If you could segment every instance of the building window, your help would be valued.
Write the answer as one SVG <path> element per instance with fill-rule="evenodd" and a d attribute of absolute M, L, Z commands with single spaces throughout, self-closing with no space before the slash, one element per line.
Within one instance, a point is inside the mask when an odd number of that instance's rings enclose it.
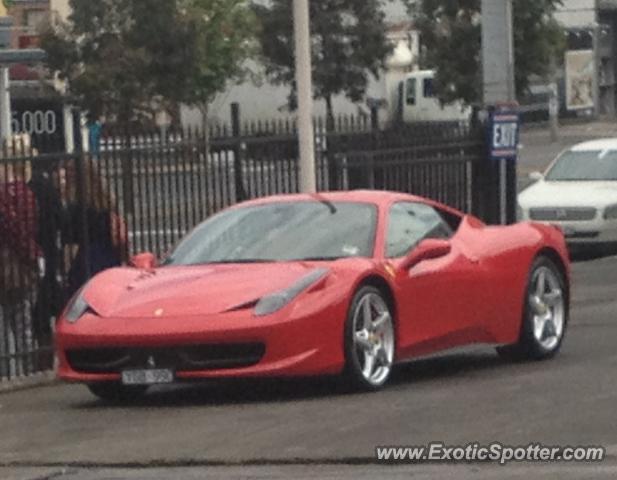
<path fill-rule="evenodd" d="M 26 26 L 34 30 L 38 29 L 47 21 L 48 17 L 48 12 L 44 10 L 33 9 L 25 11 L 25 26 Z"/>

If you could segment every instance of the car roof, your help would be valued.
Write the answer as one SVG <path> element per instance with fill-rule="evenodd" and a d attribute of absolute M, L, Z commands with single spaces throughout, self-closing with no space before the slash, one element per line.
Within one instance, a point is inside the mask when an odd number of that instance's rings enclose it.
<path fill-rule="evenodd" d="M 606 139 L 600 139 L 584 142 L 576 145 L 571 148 L 571 151 L 579 152 L 598 151 L 613 150 L 617 150 L 617 138 L 608 138 Z"/>
<path fill-rule="evenodd" d="M 332 202 L 346 202 L 369 203 L 381 206 L 385 206 L 394 202 L 403 201 L 423 203 L 443 209 L 453 214 L 462 216 L 464 214 L 452 208 L 435 201 L 426 198 L 399 192 L 372 190 L 355 190 L 351 191 L 319 192 L 315 194 L 288 194 L 265 197 L 247 201 L 236 205 L 238 207 L 271 203 L 284 202 L 309 201 L 313 201 L 321 199 Z"/>

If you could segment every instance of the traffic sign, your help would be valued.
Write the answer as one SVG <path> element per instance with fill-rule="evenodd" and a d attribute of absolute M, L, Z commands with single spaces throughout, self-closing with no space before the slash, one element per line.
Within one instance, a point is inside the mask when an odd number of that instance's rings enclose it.
<path fill-rule="evenodd" d="M 490 114 L 489 127 L 489 137 L 490 157 L 494 160 L 504 159 L 511 160 L 516 160 L 518 153 L 520 121 L 517 105 L 503 105 L 501 106 L 496 106 Z"/>

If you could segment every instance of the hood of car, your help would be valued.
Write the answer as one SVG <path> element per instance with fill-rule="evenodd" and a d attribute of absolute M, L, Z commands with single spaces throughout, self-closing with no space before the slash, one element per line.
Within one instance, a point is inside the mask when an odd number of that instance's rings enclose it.
<path fill-rule="evenodd" d="M 139 270 L 132 268 L 121 268 L 106 271 L 93 279 L 84 291 L 84 297 L 89 306 L 101 317 L 132 318 L 208 315 L 225 312 L 244 307 L 267 295 L 287 288 L 318 267 L 314 265 L 299 262 L 279 264 L 221 265 L 176 267 L 165 267 L 150 271 Z"/>
<path fill-rule="evenodd" d="M 610 205 L 617 204 L 617 181 L 613 182 L 579 181 L 555 182 L 539 181 L 519 194 L 519 203 L 522 208 L 547 207 L 587 207 L 604 208 Z"/>

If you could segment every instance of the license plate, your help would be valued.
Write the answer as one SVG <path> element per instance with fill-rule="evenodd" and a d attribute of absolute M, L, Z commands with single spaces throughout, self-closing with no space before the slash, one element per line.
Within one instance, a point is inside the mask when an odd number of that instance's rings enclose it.
<path fill-rule="evenodd" d="M 122 383 L 125 385 L 145 385 L 168 384 L 174 382 L 174 372 L 169 369 L 150 369 L 146 370 L 128 370 L 122 372 Z"/>

